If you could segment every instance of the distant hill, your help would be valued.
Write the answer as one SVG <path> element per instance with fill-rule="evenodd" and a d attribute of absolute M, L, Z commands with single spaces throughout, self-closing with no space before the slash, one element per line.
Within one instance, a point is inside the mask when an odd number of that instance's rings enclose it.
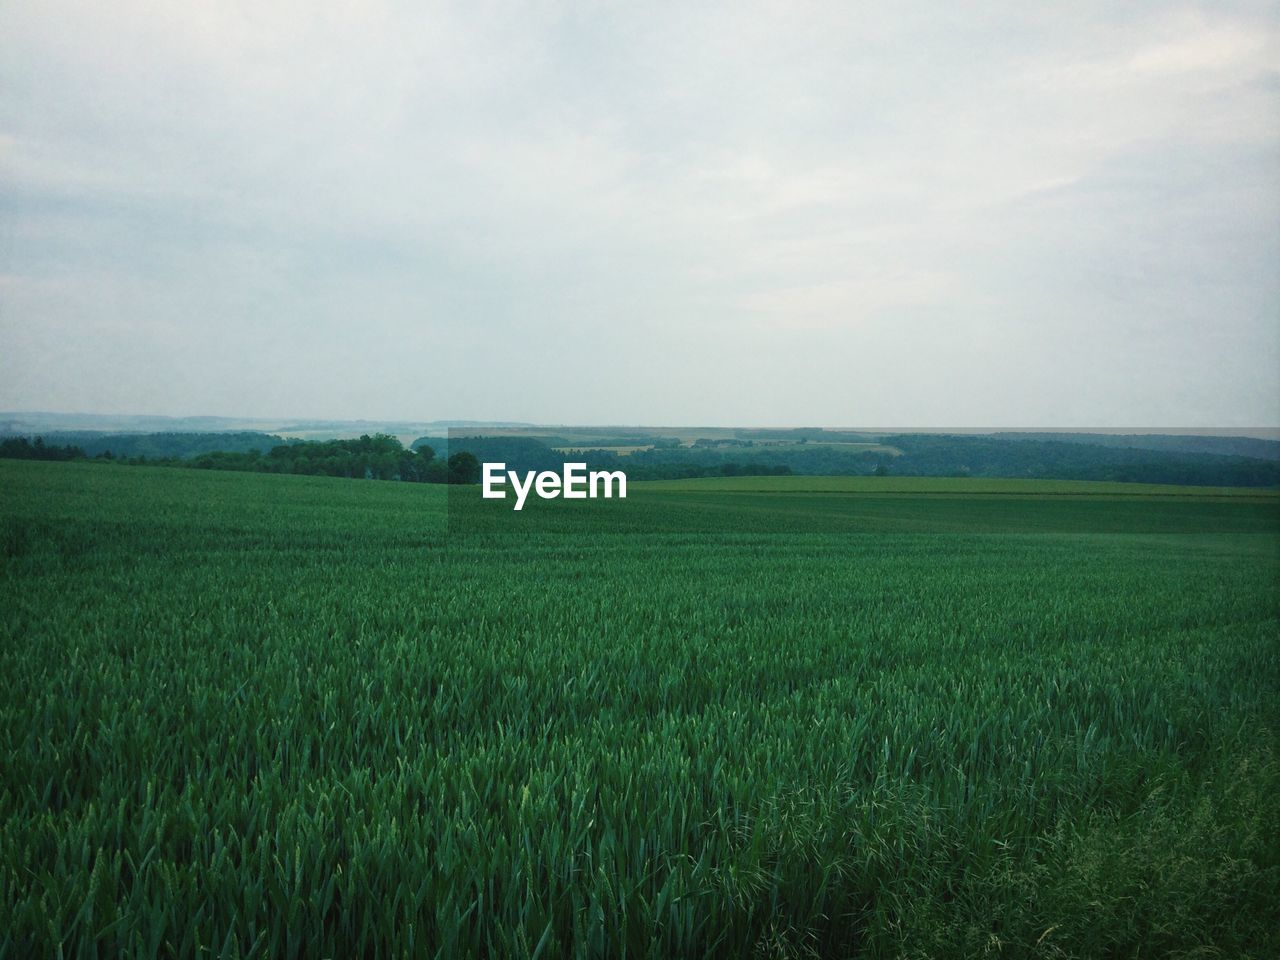
<path fill-rule="evenodd" d="M 1106 435 L 1089 435 L 1090 439 L 1061 439 L 1061 435 L 1049 434 L 1052 439 L 1010 438 L 1004 435 L 901 434 L 882 438 L 882 442 L 901 450 L 901 455 L 886 463 L 891 474 L 902 476 L 968 476 L 1183 484 L 1213 486 L 1280 486 L 1280 460 L 1178 449 L 1154 449 L 1091 441 Z"/>
<path fill-rule="evenodd" d="M 0 412 L 0 436 L 45 435 L 55 432 L 161 433 L 250 432 L 287 435 L 326 434 L 334 436 L 357 436 L 362 434 L 416 435 L 427 434 L 439 435 L 453 428 L 513 429 L 532 427 L 529 423 L 510 421 L 425 420 L 336 420 L 297 418 L 241 418 L 210 416 L 174 417 L 151 415 L 33 412 Z"/>
<path fill-rule="evenodd" d="M 913 433 L 877 436 L 875 445 L 848 441 L 849 433 L 815 431 L 764 431 L 756 439 L 706 438 L 682 445 L 661 444 L 623 454 L 581 443 L 573 453 L 557 451 L 559 436 L 455 437 L 447 444 L 423 437 L 414 446 L 429 445 L 441 456 L 464 448 L 483 460 L 502 461 L 517 469 L 556 469 L 564 460 L 585 461 L 593 468 L 623 468 L 636 477 L 704 475 L 719 468 L 732 473 L 760 473 L 782 468 L 799 475 L 868 475 L 1007 478 L 1109 481 L 1233 487 L 1280 486 L 1280 459 L 1196 450 L 1196 440 L 1223 440 L 1224 451 L 1246 438 L 1157 437 L 1155 449 L 1124 444 L 1124 437 L 1108 438 L 1103 435 L 1046 435 L 1053 439 L 1040 439 L 1027 435 L 966 435 Z M 1269 441 L 1258 441 L 1259 449 L 1270 453 Z M 1115 441 L 1088 443 L 1087 436 Z M 1177 449 L 1177 441 L 1184 441 L 1193 449 Z M 633 430 L 626 439 L 644 439 Z M 656 429 L 649 439 L 663 439 Z"/>
<path fill-rule="evenodd" d="M 0 415 L 0 436 L 42 437 L 47 445 L 78 448 L 91 457 L 110 451 L 116 458 L 185 459 L 218 452 L 233 454 L 268 451 L 278 444 L 386 434 L 416 449 L 428 444 L 442 460 L 457 450 L 469 450 L 482 460 L 502 460 L 519 469 L 557 469 L 566 458 L 599 467 L 624 468 L 636 478 L 778 472 L 814 475 L 962 476 L 1159 483 L 1213 486 L 1280 486 L 1280 440 L 1241 435 L 1135 434 L 1041 431 L 955 432 L 825 430 L 821 428 L 766 429 L 639 427 L 536 427 L 515 422 L 446 421 L 394 422 L 301 420 L 253 422 L 264 426 L 246 428 L 243 421 L 212 417 L 180 418 L 25 413 Z"/>
<path fill-rule="evenodd" d="M 193 457 L 203 453 L 220 452 L 246 453 L 255 450 L 265 453 L 275 446 L 288 442 L 281 436 L 256 432 L 167 432 L 145 433 L 110 433 L 95 431 L 55 431 L 38 434 L 49 445 L 79 447 L 90 458 L 109 452 L 113 457 L 159 459 Z"/>
<path fill-rule="evenodd" d="M 1243 436 L 1184 435 L 1172 434 L 1120 434 L 1037 432 L 1000 432 L 992 435 L 999 439 L 1086 444 L 1114 448 L 1151 450 L 1182 453 L 1202 453 L 1263 459 L 1280 461 L 1280 440 L 1265 439 Z"/>

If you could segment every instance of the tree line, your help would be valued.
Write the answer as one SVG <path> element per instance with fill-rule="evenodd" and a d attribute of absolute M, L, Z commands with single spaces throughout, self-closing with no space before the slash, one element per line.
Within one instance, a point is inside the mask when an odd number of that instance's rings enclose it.
<path fill-rule="evenodd" d="M 407 451 L 397 438 L 382 434 L 347 440 L 295 441 L 277 444 L 264 453 L 260 450 L 204 452 L 192 457 L 141 455 L 117 458 L 108 448 L 91 457 L 78 445 L 46 444 L 43 438 L 13 437 L 0 441 L 0 458 L 54 461 L 92 460 L 134 465 L 176 466 L 199 469 L 323 476 L 430 483 L 479 483 L 480 465 L 474 455 L 461 450 L 446 460 L 436 458 L 434 450 L 428 445 Z"/>
<path fill-rule="evenodd" d="M 529 438 L 469 438 L 454 441 L 454 453 L 438 458 L 435 449 L 422 438 L 406 449 L 397 438 L 382 433 L 355 439 L 315 441 L 294 440 L 275 444 L 268 449 L 204 451 L 193 456 L 118 456 L 107 448 L 90 457 L 81 446 L 48 444 L 41 438 L 10 438 L 0 442 L 0 458 L 36 460 L 96 460 L 132 465 L 174 466 L 199 469 L 320 476 L 420 483 L 457 484 L 480 483 L 481 460 L 506 463 L 510 469 L 560 471 L 565 462 L 585 462 L 589 469 L 624 469 L 630 478 L 640 480 L 752 475 L 790 475 L 791 467 L 782 464 L 744 463 L 731 460 L 708 463 L 641 463 L 605 450 L 575 450 L 562 453 Z"/>
<path fill-rule="evenodd" d="M 9 437 L 0 442 L 0 458 L 51 461 L 61 461 L 86 459 L 86 453 L 81 447 L 73 445 L 60 445 L 46 444 L 42 437 L 36 437 L 33 442 L 25 437 Z"/>
<path fill-rule="evenodd" d="M 1257 487 L 1280 486 L 1280 461 L 1199 451 L 1141 449 L 1068 441 L 964 435 L 904 434 L 881 438 L 887 449 L 871 450 L 816 443 L 745 447 L 711 441 L 691 447 L 665 445 L 624 455 L 604 449 L 555 449 L 540 438 L 514 437 L 419 438 L 408 450 L 393 436 L 377 434 L 342 440 L 306 441 L 259 435 L 262 448 L 194 451 L 225 436 L 230 446 L 248 442 L 250 435 L 209 435 L 198 441 L 186 435 L 169 435 L 178 445 L 167 456 L 124 456 L 104 448 L 91 456 L 82 443 L 52 444 L 41 438 L 13 437 L 0 441 L 0 457 L 37 460 L 113 460 L 124 463 L 433 483 L 478 483 L 480 462 L 505 462 L 508 469 L 560 472 L 565 462 L 584 462 L 590 470 L 623 470 L 634 480 L 753 475 L 870 475 L 1011 477 Z M 148 443 L 131 443 L 126 449 L 168 449 L 156 434 Z M 441 444 L 445 455 L 438 456 L 434 444 Z"/>

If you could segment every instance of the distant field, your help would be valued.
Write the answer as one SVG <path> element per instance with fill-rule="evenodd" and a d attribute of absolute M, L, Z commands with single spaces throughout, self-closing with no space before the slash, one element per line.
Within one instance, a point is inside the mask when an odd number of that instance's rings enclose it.
<path fill-rule="evenodd" d="M 652 449 L 652 445 L 599 446 L 586 444 L 571 446 L 557 446 L 551 448 L 560 453 L 568 453 L 588 449 L 609 451 L 621 456 L 625 456 L 635 452 Z"/>
<path fill-rule="evenodd" d="M 1095 496 L 1228 497 L 1280 502 L 1280 491 L 1255 488 L 1225 487 L 1203 487 L 1109 482 L 972 478 L 815 476 L 753 477 L 744 476 L 637 482 L 636 486 L 655 490 L 701 492 L 709 491 L 798 493 L 805 492 L 866 494 L 917 494 L 1035 496 Z"/>
<path fill-rule="evenodd" d="M 96 464 L 0 462 L 0 956 L 599 957 L 1280 957 L 1275 911 L 1280 891 L 1280 527 L 1275 494 L 1009 481 L 790 478 L 638 483 L 626 501 L 539 502 L 518 515 L 472 488 Z"/>
<path fill-rule="evenodd" d="M 544 427 L 484 428 L 482 432 L 486 436 L 517 436 L 534 438 L 559 437 L 574 443 L 589 446 L 602 438 L 615 437 L 635 437 L 674 438 L 688 444 L 699 438 L 718 439 L 732 439 L 737 435 L 735 430 L 730 428 L 704 427 L 699 428 L 681 427 L 603 427 L 587 428 L 567 426 Z"/>
<path fill-rule="evenodd" d="M 752 441 L 755 446 L 740 448 L 748 451 L 763 448 L 773 451 L 783 450 L 787 451 L 806 450 L 816 448 L 827 448 L 856 453 L 884 453 L 895 456 L 900 455 L 902 451 L 895 447 L 871 441 L 812 440 L 802 444 L 789 440 L 762 439 Z M 722 449 L 735 449 L 731 445 Z"/>

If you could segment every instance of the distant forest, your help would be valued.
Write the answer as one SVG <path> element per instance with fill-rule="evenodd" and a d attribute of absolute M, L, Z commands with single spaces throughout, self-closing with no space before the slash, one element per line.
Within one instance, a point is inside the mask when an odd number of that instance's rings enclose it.
<path fill-rule="evenodd" d="M 510 470 L 560 470 L 564 462 L 585 462 L 589 469 L 624 469 L 633 480 L 752 475 L 852 475 L 957 476 L 1116 481 L 1191 485 L 1266 487 L 1280 486 L 1280 442 L 1245 438 L 1063 434 L 906 434 L 870 436 L 800 429 L 790 431 L 741 431 L 732 439 L 700 439 L 687 446 L 672 438 L 636 433 L 595 439 L 577 449 L 567 438 L 518 436 L 417 439 L 407 450 L 397 438 L 383 434 L 343 440 L 305 441 L 252 432 L 212 433 L 97 434 L 90 432 L 62 432 L 45 437 L 13 437 L 0 441 L 0 457 L 51 460 L 93 459 L 210 469 L 302 474 L 426 483 L 461 483 L 478 481 L 480 461 L 503 461 Z M 649 446 L 622 454 L 605 446 Z"/>
<path fill-rule="evenodd" d="M 166 459 L 191 457 L 201 453 L 220 452 L 248 452 L 255 449 L 264 452 L 276 445 L 288 442 L 284 438 L 271 434 L 251 431 L 233 432 L 184 432 L 114 433 L 85 430 L 46 432 L 40 435 L 46 445 L 79 447 L 90 458 L 110 452 L 112 458 L 131 458 Z"/>
<path fill-rule="evenodd" d="M 138 465 L 163 465 L 205 469 L 437 483 L 477 482 L 480 469 L 473 456 L 461 452 L 448 461 L 438 460 L 429 445 L 407 451 L 396 438 L 381 434 L 345 440 L 279 442 L 278 437 L 264 437 L 276 441 L 266 450 L 207 449 L 209 442 L 191 439 L 199 434 L 158 434 L 142 444 L 113 444 L 123 451 L 117 456 L 107 441 L 89 445 L 98 449 L 91 459 Z M 23 437 L 0 440 L 0 458 L 51 460 L 90 459 L 84 446 L 47 444 L 41 436 L 31 441 Z M 236 446 L 253 434 L 230 435 L 220 434 L 211 437 L 230 437 Z M 152 451 L 151 455 L 136 452 L 139 448 Z"/>
<path fill-rule="evenodd" d="M 802 441 L 756 445 L 748 439 L 698 441 L 690 447 L 667 444 L 622 455 L 606 450 L 586 448 L 568 453 L 557 452 L 541 440 L 527 437 L 468 438 L 452 440 L 450 449 L 467 449 L 483 461 L 503 460 L 512 469 L 557 469 L 566 460 L 587 462 L 589 469 L 625 469 L 629 477 L 643 479 L 721 475 L 765 475 L 784 472 L 805 475 L 873 475 L 1067 479 L 1215 486 L 1280 486 L 1280 461 L 1254 457 L 1173 450 L 1153 450 L 1054 440 L 1009 439 L 990 435 L 907 434 L 876 437 L 878 449 L 810 441 L 816 431 L 806 431 Z M 413 445 L 429 442 L 425 437 Z"/>
<path fill-rule="evenodd" d="M 170 454 L 116 454 L 108 441 L 87 445 L 99 451 L 91 456 L 83 445 L 46 443 L 43 437 L 0 440 L 0 458 L 59 461 L 88 460 L 136 465 L 178 466 L 186 468 L 337 477 L 408 482 L 465 484 L 480 482 L 480 456 L 492 461 L 505 458 L 510 469 L 560 470 L 565 461 L 586 462 L 592 467 L 619 464 L 616 454 L 606 451 L 586 451 L 582 456 L 560 454 L 536 440 L 496 438 L 488 445 L 483 441 L 467 441 L 446 458 L 437 457 L 433 447 L 420 441 L 407 450 L 397 438 L 382 434 L 345 440 L 274 442 L 264 453 L 261 449 L 190 452 L 205 447 L 204 443 L 188 439 L 197 435 L 167 434 L 174 442 L 167 448 L 161 440 L 142 445 L 142 449 L 183 451 Z M 631 479 L 655 479 L 756 474 L 785 475 L 793 472 L 784 465 L 743 465 L 731 461 L 704 465 L 676 463 L 651 465 L 635 470 L 624 464 Z M 139 446 L 116 443 L 114 447 L 137 450 Z M 268 440 L 279 441 L 278 437 L 256 435 Z"/>

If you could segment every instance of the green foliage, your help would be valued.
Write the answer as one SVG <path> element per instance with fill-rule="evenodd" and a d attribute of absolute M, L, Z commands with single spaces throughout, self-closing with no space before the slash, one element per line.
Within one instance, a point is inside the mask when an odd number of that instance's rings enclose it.
<path fill-rule="evenodd" d="M 132 463 L 161 463 L 213 469 L 448 483 L 447 459 L 452 453 L 468 451 L 480 461 L 504 462 L 511 471 L 561 471 L 566 461 L 586 463 L 588 470 L 624 470 L 632 480 L 690 479 L 699 477 L 868 475 L 1029 478 L 1216 486 L 1274 487 L 1280 485 L 1280 443 L 1252 438 L 1157 436 L 1132 437 L 1084 434 L 1012 434 L 993 436 L 907 434 L 885 437 L 813 428 L 790 430 L 738 430 L 735 437 L 702 438 L 685 448 L 677 438 L 644 435 L 610 436 L 606 430 L 577 442 L 561 436 L 472 436 L 433 440 L 418 438 L 407 451 L 394 436 L 379 434 L 353 440 L 289 441 L 263 433 L 206 433 L 100 434 L 87 431 L 58 433 L 58 440 L 75 440 L 75 446 L 13 438 L 0 442 L 0 457 L 31 459 L 76 459 L 87 455 Z M 621 455 L 608 447 L 648 447 Z M 432 463 L 437 452 L 445 463 Z"/>
<path fill-rule="evenodd" d="M 192 457 L 202 453 L 217 452 L 246 453 L 253 450 L 263 452 L 284 441 L 280 436 L 254 431 L 216 432 L 149 432 L 117 433 L 83 430 L 79 431 L 61 431 L 45 434 L 46 443 L 72 444 L 82 449 L 88 457 L 97 457 L 109 452 L 113 458 L 160 460 Z"/>
<path fill-rule="evenodd" d="M 1063 440 L 1040 439 L 1043 435 L 988 436 L 909 434 L 876 437 L 878 444 L 867 444 L 867 435 L 815 430 L 738 431 L 733 439 L 697 439 L 691 447 L 659 448 L 637 451 L 619 460 L 631 476 L 656 479 L 682 476 L 671 471 L 683 467 L 690 471 L 683 476 L 711 476 L 717 466 L 732 462 L 748 466 L 741 473 L 765 474 L 778 467 L 799 475 L 881 475 L 882 470 L 901 476 L 959 476 L 1088 480 L 1218 486 L 1280 486 L 1280 444 L 1262 440 L 1245 442 L 1239 438 L 1157 438 L 1148 440 L 1097 435 L 1069 435 Z M 1154 449 L 1125 445 L 1130 444 L 1152 443 Z M 1222 451 L 1248 450 L 1249 457 Z"/>
<path fill-rule="evenodd" d="M 451 455 L 448 460 L 448 482 L 452 484 L 476 484 L 480 482 L 481 476 L 481 466 L 475 455 L 468 451 L 460 451 Z"/>
<path fill-rule="evenodd" d="M 0 956 L 940 957 L 1276 956 L 1280 863 L 1273 828 L 1280 818 L 1277 526 L 1256 497 L 1144 496 L 963 495 L 965 481 L 947 481 L 952 496 L 804 490 L 784 478 L 632 486 L 626 502 L 541 503 L 473 525 L 456 523 L 476 489 L 164 469 L 0 462 L 0 845 Z M 918 512 L 964 532 L 915 534 L 908 526 Z M 983 534 L 1003 505 L 1018 524 L 1006 535 Z M 1178 534 L 1101 532 L 1145 526 L 1153 515 Z M 704 515 L 728 518 L 714 535 L 687 532 Z M 1074 534 L 1034 533 L 1073 522 Z"/>
<path fill-rule="evenodd" d="M 434 463 L 434 452 L 429 446 L 413 451 L 405 450 L 397 438 L 382 434 L 364 435 L 357 439 L 318 441 L 295 441 L 273 446 L 264 457 L 253 451 L 243 454 L 219 452 L 200 455 L 190 462 L 193 467 L 211 469 L 418 482 L 444 482 L 444 467 Z"/>
<path fill-rule="evenodd" d="M 503 462 L 508 469 L 522 474 L 531 471 L 561 472 L 566 462 L 582 462 L 590 470 L 624 470 L 631 480 L 680 479 L 750 475 L 783 476 L 793 472 L 786 465 L 743 462 L 714 455 L 706 458 L 709 462 L 697 462 L 695 458 L 678 455 L 670 462 L 634 454 L 622 457 L 613 451 L 593 448 L 568 446 L 558 451 L 548 444 L 561 442 L 561 438 L 504 437 L 459 437 L 448 440 L 450 451 L 471 452 L 480 462 Z M 606 440 L 629 439 L 605 437 Z"/>
<path fill-rule="evenodd" d="M 69 445 L 46 444 L 43 438 L 38 436 L 32 442 L 24 437 L 6 438 L 0 442 L 0 459 L 11 459 L 57 461 L 64 461 L 85 458 L 85 452 L 80 447 Z"/>
<path fill-rule="evenodd" d="M 1167 446 L 1161 449 L 1134 449 L 1115 445 L 1115 438 L 1076 435 L 1069 440 L 1016 439 L 999 436 L 962 436 L 907 434 L 883 437 L 881 441 L 902 451 L 892 462 L 893 472 L 906 475 L 934 476 L 967 475 L 991 477 L 1023 477 L 1199 485 L 1270 486 L 1280 485 L 1280 462 L 1270 459 L 1196 451 Z M 1224 445 L 1209 445 L 1207 449 L 1233 449 Z"/>

